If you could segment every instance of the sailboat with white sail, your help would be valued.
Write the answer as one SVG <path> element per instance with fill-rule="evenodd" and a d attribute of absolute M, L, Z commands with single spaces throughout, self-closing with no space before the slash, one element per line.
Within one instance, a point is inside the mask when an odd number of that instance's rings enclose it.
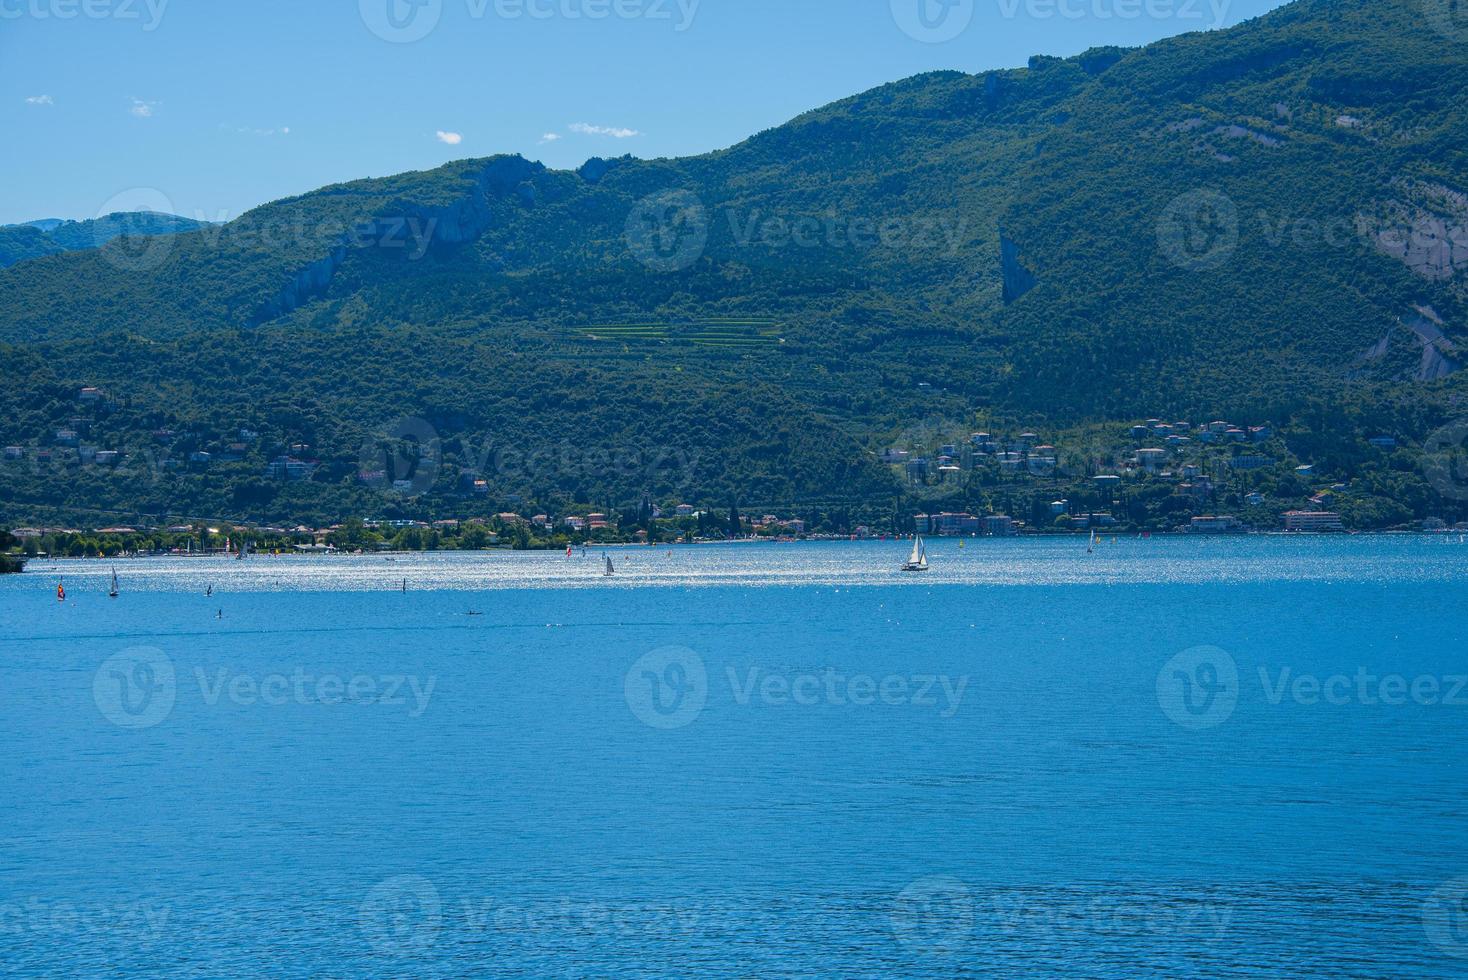
<path fill-rule="evenodd" d="M 908 561 L 904 563 L 901 569 L 904 572 L 925 572 L 929 570 L 929 565 L 926 554 L 925 543 L 921 535 L 916 535 L 914 539 L 913 548 Z"/>
<path fill-rule="evenodd" d="M 120 596 L 119 582 L 115 566 L 111 569 L 111 581 L 109 593 L 109 597 L 116 598 Z"/>
<path fill-rule="evenodd" d="M 605 565 L 604 576 L 609 577 L 615 575 L 615 569 L 612 561 L 609 555 L 604 555 Z"/>

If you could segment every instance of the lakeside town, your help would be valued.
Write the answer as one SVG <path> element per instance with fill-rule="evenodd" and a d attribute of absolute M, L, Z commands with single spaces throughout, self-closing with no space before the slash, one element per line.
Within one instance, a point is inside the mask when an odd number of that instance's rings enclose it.
<path fill-rule="evenodd" d="M 238 518 L 128 514 L 112 521 L 27 522 L 10 530 L 10 551 L 21 555 L 214 554 L 237 551 L 245 542 L 257 550 L 287 553 L 558 548 L 614 544 L 665 544 L 736 540 L 861 539 L 908 536 L 983 537 L 1091 532 L 1223 535 L 1257 532 L 1318 533 L 1370 530 L 1468 531 L 1468 521 L 1411 513 L 1387 478 L 1420 470 L 1419 452 L 1388 432 L 1363 433 L 1358 449 L 1368 461 L 1347 475 L 1306 458 L 1309 433 L 1283 432 L 1268 422 L 1166 420 L 1158 418 L 1044 434 L 1037 430 L 959 432 L 952 422 L 891 442 L 874 454 L 903 492 L 888 503 L 857 507 L 752 506 L 703 494 L 692 500 L 644 492 L 635 504 L 538 501 L 479 468 L 423 466 L 400 455 L 378 460 L 365 454 L 335 485 L 371 490 L 380 511 L 333 521 L 265 522 Z M 4 467 L 12 473 L 74 471 L 79 479 L 130 477 L 144 467 L 155 481 L 173 474 L 283 487 L 312 485 L 343 467 L 316 456 L 310 444 L 243 424 L 210 434 L 161 425 L 150 432 L 147 448 L 124 443 L 106 423 L 117 402 L 99 387 L 78 388 L 67 422 L 41 437 L 0 447 Z"/>

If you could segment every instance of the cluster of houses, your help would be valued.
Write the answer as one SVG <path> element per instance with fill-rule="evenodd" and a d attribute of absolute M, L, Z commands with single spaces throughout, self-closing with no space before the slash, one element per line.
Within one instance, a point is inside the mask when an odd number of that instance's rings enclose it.
<path fill-rule="evenodd" d="M 53 430 L 49 443 L 32 450 L 20 445 L 0 446 L 0 454 L 6 462 L 23 461 L 33 450 L 35 463 L 45 464 L 74 458 L 85 466 L 113 467 L 128 462 L 129 456 L 121 450 L 97 445 L 88 440 L 94 421 L 91 417 L 79 415 L 67 420 L 66 425 Z M 186 462 L 190 467 L 201 468 L 216 463 L 240 462 L 260 435 L 248 427 L 237 429 L 235 440 L 211 450 L 193 449 L 181 460 L 168 455 L 150 462 L 162 469 L 178 469 Z M 305 458 L 311 446 L 299 443 L 290 446 L 287 452 L 266 462 L 262 474 L 272 479 L 288 482 L 309 480 L 320 464 L 317 460 Z M 93 408 L 94 413 L 105 413 L 112 404 L 104 389 L 89 386 L 79 389 L 77 403 Z M 181 436 L 173 429 L 161 427 L 150 433 L 155 442 L 168 447 Z"/>
<path fill-rule="evenodd" d="M 1101 462 L 1092 460 L 1090 483 L 1113 502 L 1124 480 L 1140 477 L 1171 481 L 1178 496 L 1192 498 L 1199 510 L 1215 497 L 1215 486 L 1204 465 L 1244 472 L 1272 468 L 1279 462 L 1266 451 L 1277 434 L 1271 424 L 1239 425 L 1222 419 L 1201 424 L 1152 418 L 1128 428 L 1135 448 L 1108 456 L 1104 468 L 1118 471 L 1095 473 Z M 882 462 L 902 469 L 911 483 L 925 485 L 959 480 L 963 471 L 995 466 L 1001 474 L 1060 477 L 1059 450 L 1032 431 L 1001 438 L 987 432 L 974 432 L 965 443 L 946 443 L 931 452 L 894 446 L 881 453 Z M 88 442 L 92 419 L 79 415 L 55 430 L 51 444 L 33 450 L 38 463 L 52 463 L 58 447 L 66 458 L 101 467 L 117 466 L 128 459 L 123 452 Z M 1016 533 L 1024 526 L 1007 515 L 915 514 L 917 531 L 934 536 L 1004 536 Z M 1340 483 L 1312 495 L 1308 510 L 1293 510 L 1281 516 L 1285 531 L 1327 531 L 1343 529 L 1341 515 L 1330 508 L 1331 500 L 1349 487 Z M 322 464 L 311 456 L 311 446 L 298 442 L 264 464 L 263 476 L 281 482 L 309 481 Z M 529 518 L 509 513 L 497 515 L 502 525 L 528 524 L 549 532 L 561 526 L 576 534 L 611 529 L 615 521 L 604 514 L 572 515 L 555 520 L 544 514 Z M 194 468 L 244 460 L 260 434 L 241 426 L 230 443 L 189 450 L 185 461 Z M 1081 529 L 1116 525 L 1111 513 L 1079 512 L 1064 498 L 1051 503 L 1050 510 L 1058 525 Z M 807 533 L 804 521 L 763 515 L 748 520 L 757 534 L 798 536 Z M 1202 534 L 1234 533 L 1245 529 L 1239 518 L 1225 515 L 1191 517 L 1187 530 Z M 112 404 L 104 390 L 88 385 L 77 393 L 77 402 L 97 415 L 107 412 Z M 457 491 L 464 498 L 488 498 L 491 484 L 475 472 L 462 474 Z M 665 514 L 657 505 L 650 508 L 653 519 L 697 518 L 701 514 L 690 504 L 678 504 Z M 161 427 L 152 433 L 155 442 L 172 447 L 181 434 Z M 15 445 L 2 447 L 4 461 L 23 461 L 31 450 Z M 386 485 L 388 472 L 363 470 L 358 475 L 365 484 Z M 1370 444 L 1386 452 L 1398 448 L 1395 436 L 1381 435 L 1369 439 Z M 1247 507 L 1263 507 L 1266 499 L 1256 491 L 1244 497 Z M 406 494 L 416 489 L 412 480 L 393 480 L 392 488 Z M 1204 446 L 1231 447 L 1226 454 L 1189 454 Z M 167 470 L 183 465 L 182 461 L 167 455 L 155 464 Z M 1297 477 L 1310 481 L 1315 471 L 1308 463 L 1295 468 Z"/>
<path fill-rule="evenodd" d="M 903 467 L 910 482 L 926 484 L 935 480 L 942 482 L 958 478 L 964 469 L 965 459 L 971 467 L 983 462 L 992 461 L 1005 473 L 1028 472 L 1035 475 L 1047 475 L 1054 472 L 1057 466 L 1057 449 L 1052 445 L 1042 443 L 1038 434 L 1026 432 L 1011 440 L 997 440 L 989 432 L 972 433 L 966 446 L 962 447 L 955 443 L 940 445 L 933 456 L 917 454 L 905 448 L 893 447 L 884 451 L 880 458 L 885 464 Z"/>
<path fill-rule="evenodd" d="M 914 515 L 916 533 L 939 537 L 963 537 L 980 536 L 1003 537 L 1015 535 L 1024 526 L 1007 515 L 976 516 L 966 513 L 945 513 L 936 514 L 920 514 Z"/>
<path fill-rule="evenodd" d="M 1089 483 L 1113 503 L 1124 481 L 1141 478 L 1172 482 L 1176 496 L 1189 498 L 1199 510 L 1216 497 L 1215 479 L 1220 473 L 1257 471 L 1275 467 L 1279 461 L 1267 452 L 1277 433 L 1270 423 L 1252 425 L 1216 420 L 1201 424 L 1152 418 L 1127 429 L 1135 448 L 1090 461 Z M 996 467 L 1001 475 L 1061 476 L 1057 449 L 1032 431 L 1001 439 L 988 432 L 974 432 L 964 444 L 944 443 L 932 453 L 895 446 L 881 453 L 883 463 L 902 468 L 909 481 L 920 486 L 956 481 L 967 470 Z M 1017 525 L 1000 515 L 981 517 L 965 514 L 916 515 L 918 531 L 937 536 L 1013 533 Z M 1336 495 L 1349 491 L 1349 486 L 1338 484 L 1313 494 L 1308 510 L 1294 510 L 1280 516 L 1286 531 L 1330 531 L 1343 529 L 1343 517 L 1329 506 Z M 1110 513 L 1077 512 L 1065 498 L 1049 505 L 1057 524 L 1076 529 L 1114 526 L 1117 522 Z M 1244 521 L 1226 514 L 1192 517 L 1184 529 L 1197 534 L 1227 534 L 1245 531 Z M 1383 452 L 1397 449 L 1396 437 L 1381 434 L 1368 441 Z M 1243 501 L 1250 508 L 1266 504 L 1263 494 L 1250 492 Z M 1295 475 L 1306 482 L 1314 476 L 1313 465 L 1299 465 Z"/>

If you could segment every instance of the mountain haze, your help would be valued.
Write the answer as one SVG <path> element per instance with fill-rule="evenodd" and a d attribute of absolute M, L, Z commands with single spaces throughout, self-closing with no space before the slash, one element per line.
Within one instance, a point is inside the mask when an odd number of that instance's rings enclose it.
<path fill-rule="evenodd" d="M 145 236 L 174 234 L 206 227 L 211 223 L 174 215 L 143 211 L 114 213 L 83 221 L 66 221 L 59 219 L 45 219 L 21 224 L 0 226 L 0 269 L 32 258 L 76 250 L 98 248 L 123 235 Z"/>

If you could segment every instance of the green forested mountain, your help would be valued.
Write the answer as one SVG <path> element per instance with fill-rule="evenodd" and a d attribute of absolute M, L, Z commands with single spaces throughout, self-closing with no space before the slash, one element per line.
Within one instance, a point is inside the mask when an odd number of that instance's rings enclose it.
<path fill-rule="evenodd" d="M 74 250 L 98 248 L 123 235 L 146 236 L 168 235 L 208 227 L 210 223 L 173 215 L 143 211 L 114 213 L 83 221 L 40 220 L 23 224 L 0 226 L 0 269 L 30 259 Z"/>
<path fill-rule="evenodd" d="M 434 171 L 347 183 L 261 207 L 226 225 L 32 258 L 0 272 L 0 352 L 8 366 L 0 438 L 39 448 L 73 412 L 79 385 L 108 391 L 109 438 L 123 451 L 181 455 L 220 447 L 237 427 L 262 432 L 259 456 L 305 444 L 322 465 L 307 482 L 283 487 L 187 466 L 140 486 L 98 477 L 87 498 L 160 511 L 293 515 L 372 505 L 356 466 L 364 435 L 404 417 L 427 420 L 446 447 L 441 490 L 477 471 L 503 496 L 621 502 L 638 494 L 889 508 L 905 487 L 871 452 L 923 418 L 989 419 L 1054 429 L 1153 415 L 1231 417 L 1351 428 L 1349 439 L 1378 426 L 1418 441 L 1453 415 L 1468 296 L 1468 37 L 1440 6 L 1408 0 L 1303 0 L 1228 31 L 1183 36 L 1136 50 L 1098 49 L 1072 59 L 1036 57 L 1025 70 L 919 75 L 814 111 L 721 152 L 679 160 L 592 160 L 576 172 L 553 171 L 517 157 L 459 161 Z M 16 499 L 76 499 L 80 484 L 43 468 L 17 483 Z M 678 476 L 595 465 L 597 451 L 651 456 L 681 452 Z M 502 451 L 561 460 L 532 470 L 485 463 Z"/>

